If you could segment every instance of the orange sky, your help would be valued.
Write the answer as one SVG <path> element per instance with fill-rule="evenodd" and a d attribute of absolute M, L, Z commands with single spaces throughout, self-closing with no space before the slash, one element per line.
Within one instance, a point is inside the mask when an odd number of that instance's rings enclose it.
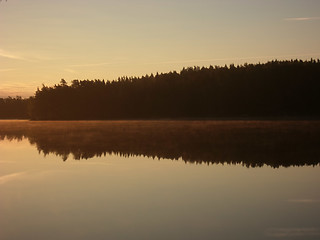
<path fill-rule="evenodd" d="M 161 0 L 93 0 L 89 1 L 79 0 L 58 1 L 40 0 L 10 0 L 0 2 L 0 97 L 21 95 L 26 97 L 32 95 L 38 86 L 43 84 L 50 85 L 58 83 L 62 77 L 69 82 L 74 79 L 104 79 L 112 80 L 124 75 L 137 76 L 158 72 L 179 71 L 182 67 L 249 63 L 264 62 L 275 59 L 301 59 L 320 58 L 320 1 L 314 0 L 225 0 Z"/>

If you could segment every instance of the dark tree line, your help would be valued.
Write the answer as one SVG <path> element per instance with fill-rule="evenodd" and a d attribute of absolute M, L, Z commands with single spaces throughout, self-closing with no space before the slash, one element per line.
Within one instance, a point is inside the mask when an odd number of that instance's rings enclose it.
<path fill-rule="evenodd" d="M 23 99 L 19 96 L 14 98 L 10 97 L 6 98 L 0 98 L 0 119 L 25 119 L 29 117 L 28 111 L 29 103 L 29 99 Z"/>
<path fill-rule="evenodd" d="M 216 66 L 183 68 L 180 72 L 174 72 L 147 75 L 142 77 L 122 77 L 115 81 L 93 80 L 73 80 L 69 86 L 64 80 L 52 87 L 44 86 L 36 91 L 35 96 L 29 99 L 30 105 L 29 118 L 42 120 L 53 119 L 146 119 L 169 118 L 203 118 L 226 117 L 316 117 L 320 117 L 320 60 L 305 61 L 297 60 L 290 61 L 274 61 L 263 64 L 247 64 L 239 66 L 232 65 L 221 67 Z"/>

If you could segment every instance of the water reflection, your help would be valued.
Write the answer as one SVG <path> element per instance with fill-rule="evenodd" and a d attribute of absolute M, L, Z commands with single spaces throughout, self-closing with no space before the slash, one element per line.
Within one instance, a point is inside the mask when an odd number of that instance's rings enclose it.
<path fill-rule="evenodd" d="M 320 229 L 316 228 L 280 228 L 276 229 L 269 229 L 267 232 L 267 236 L 275 238 L 290 238 L 305 237 L 303 238 L 309 237 L 307 238 L 314 237 L 320 237 Z"/>
<path fill-rule="evenodd" d="M 174 159 L 181 159 L 186 162 L 213 164 L 217 163 L 240 164 L 250 167 L 258 167 L 266 164 L 273 167 L 288 166 L 316 165 L 320 164 L 320 148 L 319 144 L 320 130 L 320 122 L 316 121 L 104 121 L 46 122 L 16 121 L 0 121 L 0 139 L 19 140 L 26 138 L 38 149 L 39 153 L 47 154 L 52 153 L 61 157 L 64 161 L 71 157 L 78 160 L 102 156 L 108 154 L 118 154 L 122 156 L 143 156 Z"/>

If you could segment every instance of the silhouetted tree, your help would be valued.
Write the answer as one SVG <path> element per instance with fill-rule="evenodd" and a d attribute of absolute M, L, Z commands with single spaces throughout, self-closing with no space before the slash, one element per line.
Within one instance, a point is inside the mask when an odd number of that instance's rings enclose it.
<path fill-rule="evenodd" d="M 22 97 L 18 96 L 14 98 L 10 97 L 6 98 L 0 98 L 0 119 L 25 119 L 29 117 L 28 111 L 29 99 L 23 99 Z"/>
<path fill-rule="evenodd" d="M 320 61 L 311 59 L 310 61 L 293 60 L 289 61 L 273 61 L 263 64 L 248 64 L 240 65 L 200 67 L 196 66 L 184 68 L 179 72 L 160 73 L 147 75 L 140 77 L 119 77 L 117 81 L 93 80 L 73 80 L 69 86 L 63 78 L 58 84 L 51 87 L 45 86 L 37 90 L 34 97 L 29 100 L 30 118 L 47 120 L 54 119 L 137 119 L 178 118 L 214 118 L 218 117 L 245 118 L 291 117 L 316 118 L 320 117 Z"/>

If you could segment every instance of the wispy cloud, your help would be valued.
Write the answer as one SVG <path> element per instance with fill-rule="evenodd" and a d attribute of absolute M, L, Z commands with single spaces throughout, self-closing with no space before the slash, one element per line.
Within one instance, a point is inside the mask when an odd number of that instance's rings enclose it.
<path fill-rule="evenodd" d="M 64 69 L 65 72 L 72 73 L 76 73 L 78 72 L 72 69 Z"/>
<path fill-rule="evenodd" d="M 286 18 L 283 20 L 288 21 L 309 21 L 316 20 L 320 20 L 320 17 L 300 17 L 296 18 Z"/>
<path fill-rule="evenodd" d="M 0 69 L 0 72 L 5 72 L 17 70 L 13 68 L 8 68 L 6 69 Z"/>
<path fill-rule="evenodd" d="M 296 237 L 316 237 L 320 236 L 320 229 L 316 228 L 271 228 L 273 229 L 268 229 L 266 232 L 267 236 L 271 237 L 280 238 L 286 238 L 291 237 L 289 238 Z"/>
<path fill-rule="evenodd" d="M 29 82 L 10 82 L 9 80 L 7 81 L 2 81 L 0 85 L 0 97 L 15 96 L 21 96 L 26 97 L 31 96 L 34 94 L 35 88 L 36 83 L 31 81 Z"/>
<path fill-rule="evenodd" d="M 0 49 L 0 57 L 11 59 L 18 60 L 27 60 L 19 54 L 9 52 L 2 49 Z"/>
<path fill-rule="evenodd" d="M 0 176 L 0 185 L 7 183 L 9 181 L 14 180 L 21 177 L 22 176 L 26 174 L 26 172 L 16 172 L 18 173 L 7 174 L 9 175 Z"/>
<path fill-rule="evenodd" d="M 113 64 L 114 63 L 106 62 L 103 62 L 99 63 L 94 63 L 80 64 L 68 65 L 71 67 L 88 67 L 101 66 Z"/>
<path fill-rule="evenodd" d="M 56 60 L 56 59 L 46 55 L 47 54 L 43 54 L 35 52 L 13 52 L 2 49 L 0 49 L 0 57 L 14 60 L 19 60 L 31 62 L 46 61 Z"/>
<path fill-rule="evenodd" d="M 31 87 L 33 87 L 34 82 L 11 82 L 8 80 L 9 81 L 5 81 L 1 83 L 0 89 L 23 89 Z"/>

